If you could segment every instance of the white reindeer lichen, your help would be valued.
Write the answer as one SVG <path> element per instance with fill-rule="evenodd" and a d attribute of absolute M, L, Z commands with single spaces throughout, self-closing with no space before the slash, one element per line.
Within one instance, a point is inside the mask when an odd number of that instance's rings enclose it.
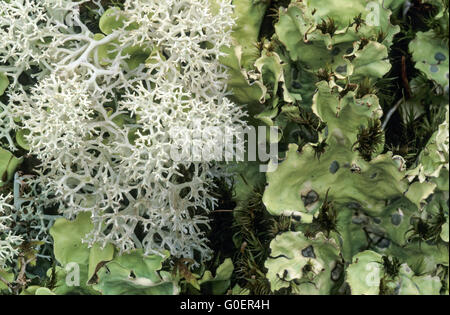
<path fill-rule="evenodd" d="M 218 127 L 236 131 L 244 126 L 242 111 L 226 98 L 227 72 L 218 60 L 223 54 L 221 48 L 231 44 L 230 34 L 233 24 L 231 0 L 214 0 L 214 13 L 209 0 L 125 1 L 123 9 L 111 8 L 106 11 L 95 0 L 103 34 L 95 34 L 80 20 L 80 8 L 86 1 L 50 0 L 41 1 L 21 0 L 2 4 L 0 16 L 0 34 L 11 33 L 0 45 L 0 70 L 14 79 L 8 90 L 8 117 L 21 117 L 20 121 L 3 118 L 7 128 L 28 130 L 27 139 L 31 151 L 41 162 L 35 182 L 35 187 L 41 187 L 43 196 L 52 196 L 52 202 L 58 201 L 60 210 L 66 217 L 73 217 L 82 212 L 90 212 L 95 228 L 87 237 L 89 243 L 113 244 L 122 251 L 143 247 L 147 255 L 169 249 L 172 255 L 202 261 L 210 258 L 204 227 L 208 225 L 207 210 L 215 208 L 216 200 L 210 193 L 214 177 L 219 176 L 212 161 L 173 161 L 171 151 L 178 142 L 174 134 L 186 140 L 185 146 L 213 147 L 218 143 L 213 131 Z M 37 82 L 34 86 L 25 88 L 17 82 L 17 76 L 32 65 L 39 67 L 35 75 Z"/>
<path fill-rule="evenodd" d="M 10 213 L 13 208 L 9 203 L 9 201 L 13 197 L 10 195 L 4 196 L 0 195 L 0 269 L 5 268 L 7 262 L 12 262 L 13 258 L 18 254 L 17 246 L 23 241 L 21 237 L 14 234 L 14 233 L 10 227 L 12 220 Z"/>

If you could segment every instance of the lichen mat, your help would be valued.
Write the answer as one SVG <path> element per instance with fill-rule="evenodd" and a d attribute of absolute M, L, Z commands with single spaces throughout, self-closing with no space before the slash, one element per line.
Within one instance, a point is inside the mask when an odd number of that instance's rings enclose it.
<path fill-rule="evenodd" d="M 436 295 L 449 293 L 449 181 L 449 55 L 448 0 L 271 0 L 158 0 L 0 0 L 0 294 L 29 295 L 205 294 L 262 295 L 271 294 Z"/>

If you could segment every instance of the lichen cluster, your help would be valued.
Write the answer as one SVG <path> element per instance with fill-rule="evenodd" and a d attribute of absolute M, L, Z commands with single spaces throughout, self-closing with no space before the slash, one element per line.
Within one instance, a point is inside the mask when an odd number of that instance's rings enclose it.
<path fill-rule="evenodd" d="M 448 0 L 174 0 L 162 1 L 140 0 L 0 0 L 0 292 L 29 295 L 80 294 L 315 294 L 436 295 L 449 293 L 449 79 Z M 262 126 L 278 130 L 278 136 L 258 134 L 259 148 L 277 146 L 278 156 L 269 160 L 251 160 L 252 138 L 241 135 L 247 126 L 260 131 Z M 246 148 L 245 161 L 223 161 L 211 152 L 223 151 L 221 157 L 234 156 L 241 148 Z M 219 130 L 236 136 L 237 145 L 222 147 Z M 208 153 L 197 157 L 194 148 Z"/>
<path fill-rule="evenodd" d="M 250 123 L 278 126 L 280 132 L 278 168 L 264 178 L 249 179 L 250 171 L 241 171 L 240 175 L 247 178 L 244 185 L 239 180 L 235 188 L 239 210 L 235 215 L 237 222 L 241 222 L 245 211 L 254 212 L 254 203 L 244 201 L 257 196 L 249 191 L 265 185 L 258 208 L 278 218 L 291 217 L 291 223 L 287 231 L 280 230 L 270 243 L 270 252 L 265 252 L 252 245 L 246 254 L 240 254 L 243 279 L 260 278 L 259 286 L 250 280 L 241 280 L 251 292 L 306 294 L 430 294 L 448 293 L 448 66 L 448 2 L 427 1 L 428 14 L 423 18 L 425 26 L 407 24 L 410 14 L 417 14 L 418 2 L 411 8 L 403 1 L 307 1 L 242 1 L 235 12 L 243 18 L 251 15 L 253 23 L 245 24 L 248 28 L 234 27 L 235 47 L 225 62 L 234 70 L 230 83 L 236 101 L 247 104 L 255 120 Z M 405 155 L 396 145 L 391 133 L 392 120 L 408 129 L 410 123 L 424 126 L 408 132 L 408 136 L 425 137 L 425 141 L 414 140 L 415 151 Z M 267 244 L 266 236 L 253 225 L 252 233 L 246 231 L 251 224 L 238 224 L 238 244 L 248 244 L 253 236 Z M 411 56 L 403 56 L 403 66 L 396 60 L 398 52 L 405 42 Z M 401 94 L 397 96 L 389 80 L 399 82 Z M 433 120 L 432 132 L 423 130 L 431 123 L 423 118 Z M 417 70 L 406 69 L 406 57 Z M 431 24 L 435 28 L 425 33 L 417 29 L 426 29 Z M 435 88 L 419 87 L 419 81 Z M 259 255 L 256 268 L 253 258 Z M 268 228 L 280 225 L 272 222 Z M 260 288 L 266 278 L 265 289 Z"/>
<path fill-rule="evenodd" d="M 170 158 L 171 146 L 182 137 L 187 148 L 197 134 L 216 126 L 241 126 L 243 112 L 226 98 L 226 72 L 218 60 L 223 54 L 219 49 L 230 44 L 229 32 L 233 23 L 230 4 L 220 3 L 219 10 L 213 12 L 207 1 L 168 1 L 163 3 L 151 1 L 124 1 L 122 9 L 113 6 L 105 10 L 100 2 L 74 1 L 39 1 L 23 0 L 1 5 L 2 33 L 7 34 L 0 49 L 1 69 L 11 82 L 6 93 L 9 102 L 3 106 L 5 115 L 1 130 L 11 149 L 16 147 L 9 134 L 13 131 L 25 130 L 23 137 L 29 152 L 39 160 L 34 181 L 44 195 L 52 195 L 53 202 L 58 202 L 59 212 L 71 218 L 82 212 L 90 212 L 95 225 L 88 238 L 90 243 L 113 244 L 123 252 L 142 247 L 146 254 L 155 254 L 168 247 L 172 255 L 205 260 L 211 255 L 200 228 L 208 223 L 204 213 L 213 208 L 216 202 L 207 189 L 213 177 L 218 175 L 210 161 L 194 162 L 190 160 L 175 162 Z M 82 15 L 85 10 L 99 17 L 98 32 L 92 31 Z M 214 137 L 203 137 L 201 146 L 213 146 Z M 34 83 L 22 85 L 18 78 L 26 74 Z M 136 236 L 136 229 L 142 229 L 144 237 Z"/>

